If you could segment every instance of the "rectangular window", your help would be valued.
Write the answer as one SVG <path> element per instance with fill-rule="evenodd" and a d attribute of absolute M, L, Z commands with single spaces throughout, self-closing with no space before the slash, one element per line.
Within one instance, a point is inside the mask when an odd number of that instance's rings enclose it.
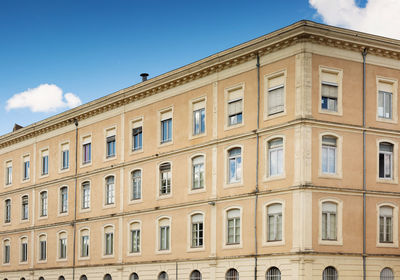
<path fill-rule="evenodd" d="M 285 104 L 284 106 L 285 95 L 284 97 L 285 89 L 284 87 L 285 83 L 285 75 L 281 75 L 268 79 L 268 101 L 267 99 L 268 105 L 268 115 L 272 115 L 283 112 Z"/>
<path fill-rule="evenodd" d="M 335 137 L 327 136 L 323 136 L 322 139 L 322 172 L 324 173 L 335 174 L 336 172 L 336 156 L 337 140 Z"/>
<path fill-rule="evenodd" d="M 83 164 L 86 164 L 91 162 L 91 139 L 90 137 L 86 137 L 83 139 L 82 154 L 82 158 Z"/>
<path fill-rule="evenodd" d="M 160 195 L 165 195 L 170 194 L 171 190 L 171 167 L 170 163 L 164 163 L 160 165 Z"/>
<path fill-rule="evenodd" d="M 203 232 L 203 217 L 201 214 L 197 214 L 192 216 L 192 225 L 191 223 L 192 229 L 192 238 L 191 247 L 194 248 L 198 248 L 203 246 L 203 237 L 204 239 Z"/>
<path fill-rule="evenodd" d="M 66 238 L 60 238 L 59 241 L 59 259 L 65 259 L 66 257 L 67 243 L 66 245 L 67 241 Z"/>
<path fill-rule="evenodd" d="M 269 176 L 278 176 L 283 174 L 283 140 L 282 138 L 278 138 L 272 140 L 268 142 L 268 146 L 269 166 Z"/>
<path fill-rule="evenodd" d="M 393 228 L 392 220 L 393 214 L 393 207 L 384 206 L 379 208 L 379 213 L 379 242 L 384 243 L 392 243 L 393 241 Z"/>
<path fill-rule="evenodd" d="M 337 240 L 337 205 L 334 203 L 328 202 L 322 203 L 322 240 Z"/>
<path fill-rule="evenodd" d="M 132 172 L 132 195 L 131 200 L 136 200 L 141 198 L 141 183 L 142 181 L 141 170 L 136 170 Z"/>
<path fill-rule="evenodd" d="M 161 226 L 160 229 L 160 250 L 169 250 L 170 227 L 168 226 Z"/>
<path fill-rule="evenodd" d="M 88 209 L 90 206 L 90 184 L 87 182 L 86 182 L 82 184 L 82 209 Z"/>
<path fill-rule="evenodd" d="M 337 112 L 338 110 L 338 91 L 339 87 L 338 82 L 338 74 L 329 72 L 322 71 L 321 74 L 321 109 L 329 111 L 332 111 Z"/>
<path fill-rule="evenodd" d="M 381 118 L 392 119 L 392 94 L 391 92 L 379 91 L 378 94 L 378 116 Z"/>
<path fill-rule="evenodd" d="M 30 158 L 29 156 L 25 156 L 24 158 L 23 156 L 23 180 L 28 180 L 30 177 Z"/>
<path fill-rule="evenodd" d="M 202 156 L 197 156 L 192 159 L 192 180 L 193 180 L 192 184 L 192 188 L 193 190 L 197 189 L 201 189 L 204 188 L 204 157 Z"/>
<path fill-rule="evenodd" d="M 236 183 L 241 181 L 242 171 L 242 165 L 241 148 L 234 148 L 228 151 L 229 160 L 228 158 L 228 163 L 229 173 L 228 171 L 229 177 L 228 182 L 231 183 Z"/>
<path fill-rule="evenodd" d="M 12 161 L 10 161 L 6 163 L 5 178 L 6 176 L 6 185 L 8 185 L 12 184 Z"/>
<path fill-rule="evenodd" d="M 10 263 L 10 248 L 9 241 L 5 241 L 8 243 L 5 243 L 4 248 L 4 256 L 3 263 L 6 264 Z"/>
<path fill-rule="evenodd" d="M 268 207 L 267 209 L 268 213 L 268 241 L 281 241 L 282 239 L 282 204 L 273 204 L 269 206 Z"/>
<path fill-rule="evenodd" d="M 113 233 L 106 233 L 105 236 L 105 255 L 112 255 L 113 253 Z"/>
<path fill-rule="evenodd" d="M 68 188 L 66 187 L 62 187 L 60 190 L 60 200 L 61 204 L 60 211 L 62 213 L 66 213 L 68 210 Z"/>
<path fill-rule="evenodd" d="M 393 144 L 385 142 L 383 142 L 379 144 L 379 178 L 384 179 L 392 179 L 393 153 Z"/>
<path fill-rule="evenodd" d="M 27 262 L 28 252 L 28 244 L 26 242 L 22 242 L 21 245 L 21 262 Z"/>
<path fill-rule="evenodd" d="M 42 240 L 39 245 L 40 245 L 40 254 L 39 259 L 42 261 L 46 260 L 46 241 Z"/>
<path fill-rule="evenodd" d="M 11 221 L 11 201 L 10 199 L 6 199 L 5 202 L 5 210 L 4 215 L 5 213 L 4 222 L 6 223 L 10 223 Z"/>
<path fill-rule="evenodd" d="M 229 210 L 227 214 L 228 218 L 227 223 L 227 235 L 228 239 L 227 240 L 227 244 L 239 244 L 240 242 L 240 211 L 236 209 L 232 210 Z"/>
<path fill-rule="evenodd" d="M 22 216 L 22 220 L 27 220 L 28 218 L 29 209 L 28 204 L 28 196 L 23 196 L 22 199 L 22 214 L 21 212 Z"/>
<path fill-rule="evenodd" d="M 114 157 L 116 153 L 116 142 L 115 129 L 107 131 L 106 146 L 106 154 L 107 158 Z"/>
<path fill-rule="evenodd" d="M 106 205 L 109 205 L 114 204 L 115 200 L 115 193 L 114 195 L 115 189 L 115 180 L 113 176 L 110 176 L 106 178 Z"/>
<path fill-rule="evenodd" d="M 140 121 L 136 121 L 133 123 L 132 132 L 132 150 L 134 151 L 141 150 L 142 148 L 142 140 L 143 134 L 142 136 L 143 125 L 141 119 Z"/>
<path fill-rule="evenodd" d="M 228 126 L 232 126 L 234 125 L 241 124 L 242 122 L 243 106 L 243 89 L 241 88 L 236 88 L 238 89 L 230 90 L 228 93 L 228 105 L 227 103 L 228 111 Z"/>
<path fill-rule="evenodd" d="M 81 257 L 88 257 L 89 255 L 89 236 L 87 235 L 83 235 L 81 238 Z"/>
<path fill-rule="evenodd" d="M 131 253 L 135 253 L 140 252 L 140 230 L 138 229 L 134 229 L 136 230 L 131 230 Z"/>
<path fill-rule="evenodd" d="M 204 101 L 200 101 L 193 104 L 193 117 L 192 115 L 193 121 L 193 135 L 199 135 L 205 133 L 205 101 L 203 100 Z"/>
<path fill-rule="evenodd" d="M 62 150 L 61 155 L 62 160 L 61 161 L 61 168 L 62 170 L 70 168 L 69 167 L 69 145 L 67 142 L 66 144 L 62 144 L 61 149 Z"/>
<path fill-rule="evenodd" d="M 161 114 L 161 143 L 169 142 L 172 141 L 172 110 L 168 111 Z"/>
<path fill-rule="evenodd" d="M 41 162 L 42 164 L 41 171 L 41 175 L 47 175 L 49 170 L 48 171 L 49 165 L 49 152 L 48 150 L 44 150 L 43 152 L 42 150 L 42 158 Z"/>
<path fill-rule="evenodd" d="M 47 192 L 45 191 L 40 193 L 40 216 L 45 217 L 43 216 L 47 216 L 48 210 L 47 212 L 48 200 Z"/>

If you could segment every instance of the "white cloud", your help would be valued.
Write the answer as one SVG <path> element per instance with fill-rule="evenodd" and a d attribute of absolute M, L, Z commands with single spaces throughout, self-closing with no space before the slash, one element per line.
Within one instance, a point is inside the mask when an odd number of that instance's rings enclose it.
<path fill-rule="evenodd" d="M 365 7 L 362 8 L 358 6 L 354 0 L 309 0 L 310 5 L 317 10 L 318 13 L 326 24 L 338 26 L 374 34 L 392 38 L 400 39 L 400 0 L 368 0 Z"/>
<path fill-rule="evenodd" d="M 7 100 L 6 110 L 8 111 L 13 109 L 28 108 L 33 112 L 53 112 L 63 108 L 72 108 L 81 105 L 82 102 L 78 96 L 72 93 L 63 94 L 62 89 L 57 86 L 53 84 L 42 84 L 37 87 L 32 89 L 29 89 L 23 92 L 15 94 L 11 98 Z"/>

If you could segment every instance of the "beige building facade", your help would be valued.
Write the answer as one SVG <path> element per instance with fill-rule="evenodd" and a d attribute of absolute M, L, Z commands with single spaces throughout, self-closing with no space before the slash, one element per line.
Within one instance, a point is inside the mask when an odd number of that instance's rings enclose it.
<path fill-rule="evenodd" d="M 400 135 L 398 87 L 400 76 L 400 41 L 305 21 L 300 22 L 125 89 L 0 137 L 0 280 L 171 279 L 259 279 L 400 279 L 399 220 L 400 191 L 399 182 L 399 151 Z"/>

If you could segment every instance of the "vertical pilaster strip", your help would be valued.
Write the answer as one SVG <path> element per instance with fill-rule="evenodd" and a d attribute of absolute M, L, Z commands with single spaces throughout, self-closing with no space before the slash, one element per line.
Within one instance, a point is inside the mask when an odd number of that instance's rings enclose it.
<path fill-rule="evenodd" d="M 124 110 L 122 114 L 121 115 L 121 129 L 120 136 L 121 142 L 120 147 L 120 158 L 121 162 L 124 162 L 124 158 L 125 152 L 124 154 L 125 146 L 125 107 L 124 105 Z"/>
<path fill-rule="evenodd" d="M 292 251 L 295 252 L 304 251 L 308 251 L 312 250 L 312 192 L 309 190 L 295 190 L 292 197 L 293 201 L 293 236 Z"/>
<path fill-rule="evenodd" d="M 212 185 L 211 194 L 211 198 L 214 199 L 217 197 L 217 148 L 215 145 L 212 149 Z"/>
<path fill-rule="evenodd" d="M 217 228 L 217 206 L 215 205 L 216 206 L 211 206 L 211 227 L 210 225 L 211 236 L 210 240 L 211 250 L 210 248 L 211 257 L 216 257 L 216 252 Z M 212 278 L 210 279 L 214 279 L 216 278 Z"/>
<path fill-rule="evenodd" d="M 295 117 L 300 118 L 311 117 L 312 113 L 312 54 L 303 52 L 296 55 L 295 60 Z"/>
<path fill-rule="evenodd" d="M 312 127 L 303 125 L 299 125 L 294 128 L 294 147 L 295 151 L 294 158 L 294 185 L 304 185 L 310 183 L 312 179 L 311 180 L 312 171 L 311 173 L 312 148 Z"/>
<path fill-rule="evenodd" d="M 123 222 L 122 217 L 119 217 L 118 238 L 119 253 L 117 254 L 119 255 L 118 260 L 121 264 L 122 263 L 123 245 Z M 122 166 L 120 169 L 120 209 L 122 213 L 124 206 L 124 169 Z"/>
<path fill-rule="evenodd" d="M 218 82 L 214 82 L 213 85 L 213 128 L 212 126 L 213 132 L 213 137 L 211 138 L 215 139 L 217 138 L 218 126 Z"/>

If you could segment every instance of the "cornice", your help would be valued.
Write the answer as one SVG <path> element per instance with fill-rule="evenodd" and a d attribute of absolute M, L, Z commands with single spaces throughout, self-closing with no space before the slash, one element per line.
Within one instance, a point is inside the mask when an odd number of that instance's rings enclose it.
<path fill-rule="evenodd" d="M 400 41 L 360 32 L 325 25 L 309 21 L 300 21 L 291 25 L 224 51 L 218 53 L 146 81 L 121 90 L 80 106 L 7 134 L 0 137 L 0 149 L 10 146 L 17 143 L 66 126 L 73 125 L 74 119 L 81 121 L 145 98 L 188 83 L 246 62 L 255 59 L 257 55 L 264 56 L 295 44 L 308 42 L 310 43 L 359 52 L 366 48 L 369 54 L 400 60 Z"/>

